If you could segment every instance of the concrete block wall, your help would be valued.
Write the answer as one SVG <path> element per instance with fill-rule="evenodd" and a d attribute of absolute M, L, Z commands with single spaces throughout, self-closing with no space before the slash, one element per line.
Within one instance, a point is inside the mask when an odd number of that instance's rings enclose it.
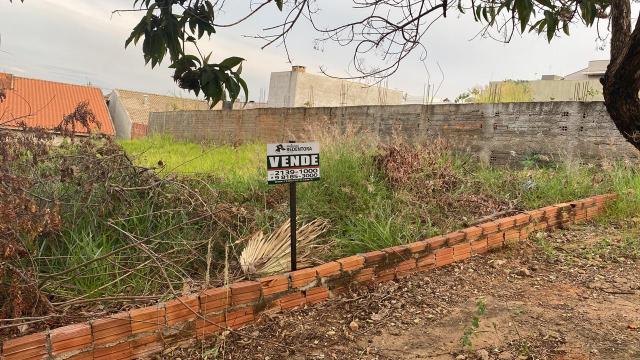
<path fill-rule="evenodd" d="M 283 142 L 294 138 L 299 141 L 313 140 L 315 129 L 327 127 L 365 131 L 377 136 L 383 141 L 389 141 L 396 135 L 412 142 L 427 142 L 440 137 L 445 139 L 458 150 L 468 153 L 486 163 L 497 165 L 517 163 L 534 154 L 544 155 L 553 160 L 581 160 L 585 162 L 599 162 L 605 160 L 640 161 L 640 153 L 621 136 L 609 116 L 602 102 L 533 102 L 527 103 L 470 104 L 328 107 L 322 108 L 268 108 L 238 111 L 192 111 L 151 113 L 149 125 L 149 134 L 168 134 L 179 140 L 234 144 L 249 142 Z"/>
<path fill-rule="evenodd" d="M 326 301 L 345 292 L 349 287 L 395 280 L 417 272 L 427 271 L 526 240 L 530 232 L 560 228 L 566 225 L 594 217 L 603 210 L 608 201 L 615 199 L 615 193 L 549 206 L 474 226 L 449 234 L 339 259 L 314 267 L 232 284 L 227 287 L 206 289 L 200 293 L 184 296 L 153 306 L 140 308 L 79 324 L 75 324 L 4 341 L 0 358 L 6 360 L 65 359 L 132 359 L 149 358 L 169 348 L 192 345 L 194 341 L 218 334 L 228 329 L 238 329 L 255 321 L 258 314 L 264 311 L 281 311 Z"/>

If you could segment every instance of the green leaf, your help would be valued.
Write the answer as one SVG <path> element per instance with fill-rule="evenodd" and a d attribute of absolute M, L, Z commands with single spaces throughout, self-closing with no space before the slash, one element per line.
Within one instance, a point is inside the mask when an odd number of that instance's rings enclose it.
<path fill-rule="evenodd" d="M 521 26 L 521 33 L 524 33 L 528 23 L 531 15 L 533 11 L 533 3 L 529 0 L 515 0 L 515 6 Z"/>
<path fill-rule="evenodd" d="M 275 0 L 275 2 L 279 10 L 282 11 L 283 9 L 283 0 Z"/>
<path fill-rule="evenodd" d="M 238 57 L 230 57 L 220 62 L 219 66 L 224 69 L 231 69 L 239 65 L 245 59 Z"/>
<path fill-rule="evenodd" d="M 242 89 L 245 95 L 245 106 L 247 102 L 248 104 L 249 98 L 249 92 L 248 87 L 246 83 L 243 79 L 238 76 L 236 78 Z"/>
<path fill-rule="evenodd" d="M 569 30 L 569 23 L 565 21 L 564 23 L 563 21 L 563 30 L 566 35 L 570 35 Z"/>
<path fill-rule="evenodd" d="M 545 11 L 545 18 L 547 25 L 547 38 L 548 42 L 552 42 L 551 41 L 555 35 L 555 34 L 557 27 L 558 22 L 558 18 L 556 14 L 550 11 Z"/>
<path fill-rule="evenodd" d="M 554 8 L 556 7 L 552 4 L 551 0 L 536 0 L 538 3 L 549 8 Z"/>

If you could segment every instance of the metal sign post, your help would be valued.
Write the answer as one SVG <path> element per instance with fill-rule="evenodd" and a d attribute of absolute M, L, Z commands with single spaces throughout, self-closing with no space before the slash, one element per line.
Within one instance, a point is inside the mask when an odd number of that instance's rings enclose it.
<path fill-rule="evenodd" d="M 315 181 L 320 179 L 320 163 L 319 144 L 314 142 L 312 143 L 297 143 L 291 141 L 287 144 L 267 144 L 267 176 L 268 184 L 276 184 L 289 183 L 289 189 L 290 220 L 291 258 L 291 271 L 297 270 L 297 218 L 296 209 L 297 211 L 296 183 L 300 182 Z"/>

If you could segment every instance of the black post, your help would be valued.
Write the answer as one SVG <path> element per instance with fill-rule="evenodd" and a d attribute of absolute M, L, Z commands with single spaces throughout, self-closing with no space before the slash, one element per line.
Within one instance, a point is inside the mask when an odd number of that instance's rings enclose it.
<path fill-rule="evenodd" d="M 290 230 L 291 246 L 290 250 L 291 254 L 291 271 L 297 270 L 297 231 L 296 208 L 296 182 L 289 183 L 290 221 Z M 294 143 L 293 139 L 290 143 Z"/>

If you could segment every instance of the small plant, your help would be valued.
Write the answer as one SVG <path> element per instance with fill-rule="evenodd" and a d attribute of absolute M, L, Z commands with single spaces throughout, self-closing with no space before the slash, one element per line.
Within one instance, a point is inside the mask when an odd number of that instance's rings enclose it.
<path fill-rule="evenodd" d="M 460 340 L 462 347 L 465 349 L 471 350 L 473 347 L 472 338 L 475 334 L 479 328 L 480 324 L 480 317 L 486 314 L 486 303 L 483 298 L 479 298 L 476 303 L 476 310 L 471 322 L 470 326 L 465 328 L 462 336 Z"/>
<path fill-rule="evenodd" d="M 543 252 L 546 256 L 550 258 L 554 258 L 557 256 L 557 252 L 550 241 L 549 241 L 545 232 L 537 232 L 533 237 L 535 243 Z"/>

